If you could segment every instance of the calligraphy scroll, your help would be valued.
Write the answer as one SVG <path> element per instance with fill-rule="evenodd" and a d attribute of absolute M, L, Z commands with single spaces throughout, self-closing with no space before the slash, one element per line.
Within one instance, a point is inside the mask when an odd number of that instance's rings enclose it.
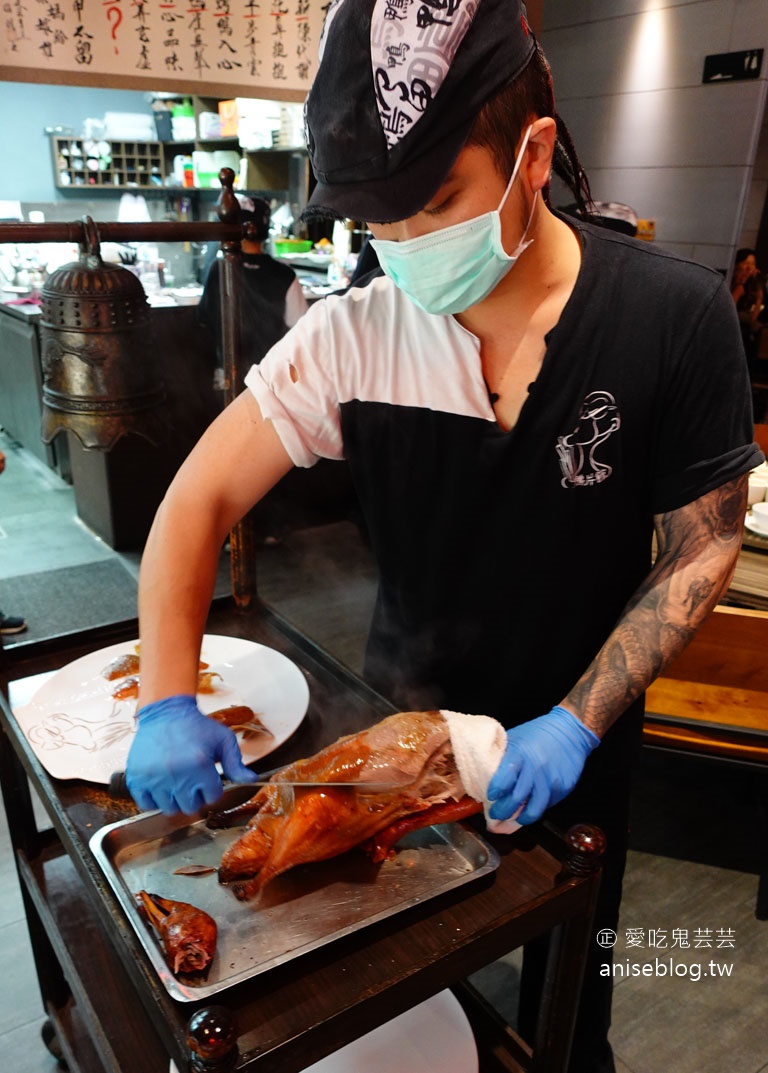
<path fill-rule="evenodd" d="M 264 96 L 280 100 L 303 100 L 315 74 L 320 34 L 328 0 L 0 0 L 3 16 L 0 34 L 0 77 L 4 80 L 79 84 L 176 91 L 217 96 Z"/>

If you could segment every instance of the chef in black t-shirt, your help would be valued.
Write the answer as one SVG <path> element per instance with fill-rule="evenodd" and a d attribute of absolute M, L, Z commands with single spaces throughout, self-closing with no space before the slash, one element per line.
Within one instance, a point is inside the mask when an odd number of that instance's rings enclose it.
<path fill-rule="evenodd" d="M 492 714 L 506 727 L 506 752 L 488 787 L 491 817 L 533 823 L 545 813 L 558 823 L 592 822 L 607 830 L 608 851 L 594 929 L 616 928 L 626 850 L 630 773 L 641 740 L 644 690 L 687 643 L 726 590 L 740 550 L 748 473 L 762 458 L 753 443 L 749 387 L 734 304 L 719 273 L 588 222 L 590 191 L 567 130 L 556 112 L 551 74 L 518 0 L 442 5 L 438 19 L 427 5 L 338 0 L 329 9 L 317 74 L 306 104 L 309 155 L 318 181 L 308 203 L 309 213 L 367 221 L 383 275 L 315 305 L 246 377 L 246 389 L 212 425 L 169 489 L 146 546 L 140 590 L 142 650 L 141 708 L 127 769 L 128 786 L 140 807 L 192 812 L 223 793 L 216 761 L 229 779 L 248 781 L 235 741 L 196 708 L 197 661 L 220 544 L 229 528 L 293 466 L 311 466 L 320 458 L 347 458 L 381 572 L 366 665 L 366 678 L 398 705 Z M 611 954 L 591 943 L 570 1073 L 613 1073 L 609 1026 L 612 980 L 599 967 Z M 542 996 L 535 984 L 544 959 L 527 951 L 519 1021 L 527 1040 Z M 577 222 L 554 212 L 549 199 L 552 169 L 569 185 L 581 211 Z"/>
<path fill-rule="evenodd" d="M 240 218 L 243 225 L 243 236 L 241 240 L 243 289 L 240 298 L 241 323 L 240 332 L 244 369 L 258 363 L 269 350 L 306 311 L 308 306 L 295 272 L 288 265 L 281 263 L 263 251 L 262 245 L 269 236 L 270 206 L 265 200 L 239 194 Z M 216 341 L 217 363 L 215 385 L 223 388 L 223 364 L 220 295 L 220 262 L 217 258 L 211 264 L 205 280 L 204 289 L 198 308 L 199 320 L 210 329 Z"/>

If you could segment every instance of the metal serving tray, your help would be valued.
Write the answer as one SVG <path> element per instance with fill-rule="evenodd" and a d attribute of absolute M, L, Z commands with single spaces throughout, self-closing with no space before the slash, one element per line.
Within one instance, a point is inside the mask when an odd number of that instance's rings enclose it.
<path fill-rule="evenodd" d="M 243 829 L 208 830 L 202 818 L 169 817 L 155 811 L 107 826 L 95 833 L 89 844 L 165 988 L 174 999 L 185 1002 L 200 1000 L 412 906 L 486 875 L 499 867 L 498 854 L 476 835 L 455 823 L 432 826 L 410 834 L 397 844 L 395 858 L 375 866 L 362 851 L 351 851 L 329 861 L 300 866 L 273 880 L 259 897 L 248 903 L 239 902 L 228 888 L 219 884 L 216 873 L 194 877 L 174 874 L 177 868 L 192 865 L 218 866 L 224 849 L 240 835 Z M 141 889 L 175 900 L 189 902 L 210 914 L 218 924 L 217 951 L 206 979 L 196 987 L 173 976 L 153 932 L 141 917 L 134 896 Z M 226 807 L 243 798 L 243 787 L 233 787 Z"/>

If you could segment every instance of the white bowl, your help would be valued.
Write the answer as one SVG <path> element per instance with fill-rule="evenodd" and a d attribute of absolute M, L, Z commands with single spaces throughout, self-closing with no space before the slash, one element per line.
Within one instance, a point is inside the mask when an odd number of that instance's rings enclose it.
<path fill-rule="evenodd" d="M 748 484 L 748 505 L 751 506 L 764 500 L 768 494 L 768 477 L 764 477 L 750 476 Z"/>
<path fill-rule="evenodd" d="M 190 287 L 173 288 L 169 291 L 177 305 L 197 305 L 202 295 L 203 288 L 199 286 L 188 286 Z"/>
<path fill-rule="evenodd" d="M 768 528 L 768 502 L 762 501 L 764 502 L 756 502 L 752 507 L 752 515 L 761 527 Z"/>

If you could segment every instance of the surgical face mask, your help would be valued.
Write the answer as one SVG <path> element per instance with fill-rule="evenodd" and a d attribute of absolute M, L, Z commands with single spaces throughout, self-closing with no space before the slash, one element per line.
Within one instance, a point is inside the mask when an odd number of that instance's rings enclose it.
<path fill-rule="evenodd" d="M 448 315 L 461 312 L 480 302 L 492 292 L 533 240 L 526 241 L 536 202 L 536 191 L 523 236 L 511 254 L 506 253 L 502 244 L 500 215 L 518 172 L 531 132 L 530 125 L 525 133 L 512 175 L 497 209 L 463 222 L 402 242 L 378 239 L 371 241 L 383 271 L 415 304 L 428 313 Z"/>

